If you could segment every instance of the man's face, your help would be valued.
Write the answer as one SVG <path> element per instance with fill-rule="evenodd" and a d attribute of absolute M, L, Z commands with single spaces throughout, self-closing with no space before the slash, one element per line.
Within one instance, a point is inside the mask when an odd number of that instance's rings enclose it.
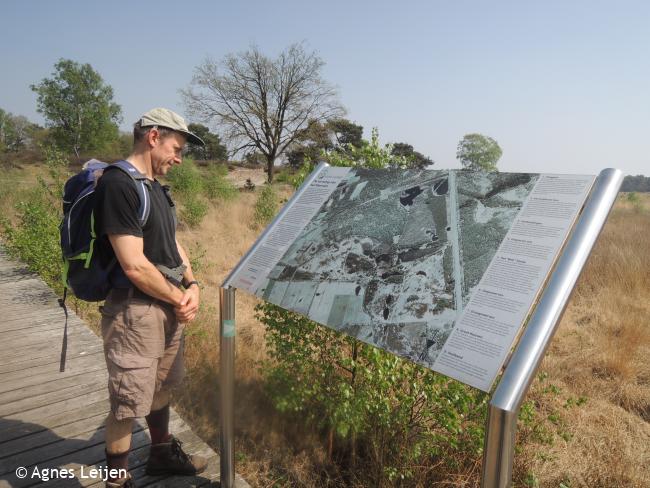
<path fill-rule="evenodd" d="M 153 139 L 154 143 L 151 153 L 152 167 L 154 176 L 159 176 L 166 175 L 170 168 L 175 164 L 181 164 L 182 160 L 182 150 L 186 142 L 186 137 L 180 133 L 174 132 L 163 137 L 159 135 Z"/>

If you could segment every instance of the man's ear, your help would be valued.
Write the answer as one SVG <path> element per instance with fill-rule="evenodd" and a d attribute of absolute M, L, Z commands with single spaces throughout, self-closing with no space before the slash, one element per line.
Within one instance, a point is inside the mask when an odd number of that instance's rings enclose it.
<path fill-rule="evenodd" d="M 160 133 L 158 129 L 154 127 L 149 130 L 147 134 L 147 142 L 150 148 L 152 148 L 156 146 L 160 138 Z"/>

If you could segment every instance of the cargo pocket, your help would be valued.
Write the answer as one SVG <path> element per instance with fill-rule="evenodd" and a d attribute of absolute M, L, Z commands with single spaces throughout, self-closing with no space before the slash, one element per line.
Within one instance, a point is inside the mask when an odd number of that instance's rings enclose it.
<path fill-rule="evenodd" d="M 131 354 L 143 357 L 152 358 L 159 358 L 163 355 L 164 349 L 164 326 L 158 312 L 159 306 L 151 301 L 137 300 L 131 300 L 126 310 L 125 339 L 123 342 L 123 350 Z"/>
<path fill-rule="evenodd" d="M 141 416 L 143 412 L 147 413 L 153 399 L 153 395 L 155 390 L 156 370 L 152 365 L 156 359 L 123 352 L 117 353 L 113 350 L 108 353 L 107 358 L 109 362 L 109 392 L 114 411 L 122 412 L 120 417 Z"/>

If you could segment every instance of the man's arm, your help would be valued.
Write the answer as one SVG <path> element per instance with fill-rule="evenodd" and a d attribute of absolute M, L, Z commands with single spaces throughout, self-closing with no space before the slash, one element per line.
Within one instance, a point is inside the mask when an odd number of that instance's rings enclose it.
<path fill-rule="evenodd" d="M 143 238 L 131 235 L 108 235 L 109 240 L 120 264 L 128 279 L 138 288 L 146 294 L 172 304 L 176 307 L 180 307 L 185 296 L 181 290 L 169 283 L 156 267 L 145 256 L 143 250 Z"/>
<path fill-rule="evenodd" d="M 186 289 L 182 300 L 183 310 L 176 312 L 180 320 L 188 322 L 194 319 L 199 308 L 199 296 L 200 292 L 198 284 L 194 284 Z M 183 282 L 188 283 L 195 280 L 189 259 L 187 254 L 176 238 L 176 243 L 179 254 L 181 257 L 186 268 L 183 274 Z"/>
<path fill-rule="evenodd" d="M 190 261 L 186 252 L 177 239 L 176 238 L 176 243 L 179 254 L 181 256 L 183 263 L 186 267 L 186 268 L 183 274 L 183 282 L 188 283 L 195 280 L 191 266 Z"/>

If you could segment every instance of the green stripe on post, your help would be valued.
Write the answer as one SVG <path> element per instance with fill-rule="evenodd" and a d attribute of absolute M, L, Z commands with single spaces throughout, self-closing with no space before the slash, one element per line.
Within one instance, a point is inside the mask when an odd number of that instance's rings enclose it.
<path fill-rule="evenodd" d="M 223 320 L 223 334 L 222 332 L 223 337 L 235 337 L 235 320 L 233 319 L 229 319 L 227 320 Z"/>

